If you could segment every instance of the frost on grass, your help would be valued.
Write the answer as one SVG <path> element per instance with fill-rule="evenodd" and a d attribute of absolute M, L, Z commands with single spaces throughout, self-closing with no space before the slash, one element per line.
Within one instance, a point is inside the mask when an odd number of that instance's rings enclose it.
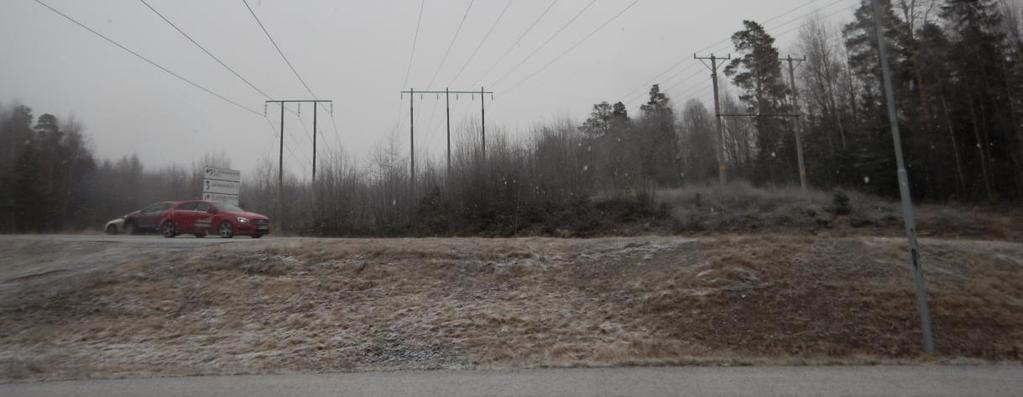
<path fill-rule="evenodd" d="M 720 236 L 695 239 L 667 237 L 610 238 L 583 240 L 541 239 L 420 239 L 280 240 L 261 245 L 237 244 L 141 256 L 96 277 L 66 278 L 59 284 L 4 278 L 0 311 L 0 377 L 7 380 L 129 376 L 346 371 L 400 369 L 733 363 L 862 363 L 921 361 L 914 300 L 901 239 L 886 238 L 785 236 Z M 1019 361 L 1023 338 L 1023 246 L 1015 243 L 922 240 L 941 360 Z"/>

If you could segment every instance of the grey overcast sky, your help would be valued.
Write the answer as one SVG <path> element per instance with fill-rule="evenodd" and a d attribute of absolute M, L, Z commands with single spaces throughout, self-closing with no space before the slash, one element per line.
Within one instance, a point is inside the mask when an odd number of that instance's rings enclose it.
<path fill-rule="evenodd" d="M 479 89 L 480 84 L 497 92 L 493 102 L 487 102 L 487 126 L 520 137 L 534 124 L 564 119 L 583 120 L 595 102 L 625 99 L 631 113 L 636 111 L 651 78 L 708 45 L 723 55 L 732 49 L 724 40 L 741 27 L 742 19 L 762 20 L 786 54 L 805 15 L 816 10 L 836 24 L 847 22 L 858 0 L 642 0 L 569 52 L 574 45 L 634 0 L 561 0 L 490 74 L 483 75 L 547 7 L 549 0 L 426 0 L 408 85 L 417 89 Z M 137 0 L 42 0 L 52 6 L 173 71 L 259 112 L 256 116 L 192 87 L 115 47 L 30 0 L 5 0 L 0 19 L 0 103 L 20 102 L 32 107 L 36 115 L 50 112 L 62 118 L 72 116 L 84 123 L 99 157 L 115 158 L 135 152 L 150 169 L 175 163 L 186 165 L 208 152 L 226 152 L 236 169 L 251 170 L 260 158 L 276 158 L 279 109 L 269 108 L 269 122 L 262 117 L 265 98 L 218 65 Z M 333 100 L 338 136 L 324 113 L 319 126 L 327 151 L 341 143 L 346 153 L 365 163 L 374 149 L 396 134 L 407 151 L 408 99 L 399 95 L 409 62 L 420 4 L 418 0 L 337 1 L 249 0 L 251 7 L 319 98 Z M 308 94 L 274 49 L 240 0 L 147 0 L 155 8 L 243 76 L 275 98 L 309 98 Z M 443 151 L 443 101 L 426 95 L 417 101 L 417 146 L 436 159 Z M 659 80 L 677 105 L 692 97 L 705 98 L 710 94 L 708 73 L 688 59 Z M 286 153 L 286 171 L 298 173 L 308 168 L 311 143 L 297 116 L 288 114 L 285 140 L 295 153 Z M 480 99 L 461 96 L 452 103 L 453 125 L 478 116 Z M 522 61 L 592 1 L 592 6 L 526 62 Z M 440 63 L 471 1 L 471 9 L 445 63 Z M 311 107 L 304 106 L 301 115 L 307 129 L 312 129 Z M 495 29 L 474 58 L 469 58 L 492 25 Z M 507 5 L 507 11 L 495 27 L 494 23 Z M 463 75 L 453 79 L 467 61 Z"/>

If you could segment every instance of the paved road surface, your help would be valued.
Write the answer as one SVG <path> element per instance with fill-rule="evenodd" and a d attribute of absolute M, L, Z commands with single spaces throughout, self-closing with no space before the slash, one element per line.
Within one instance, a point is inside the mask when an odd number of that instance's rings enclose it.
<path fill-rule="evenodd" d="M 138 396 L 142 397 L 185 396 L 261 397 L 268 396 L 721 396 L 1023 396 L 1023 366 L 970 367 L 915 366 L 911 367 L 750 367 L 732 368 L 710 367 L 504 370 L 496 371 L 444 371 L 396 372 L 320 375 L 232 376 L 77 381 L 0 385 L 0 396 Z"/>
<path fill-rule="evenodd" d="M 273 237 L 268 236 L 261 239 L 257 239 L 241 236 L 230 239 L 223 239 L 216 236 L 211 236 L 204 238 L 196 238 L 190 235 L 181 235 L 174 238 L 165 238 L 157 234 L 136 235 L 74 234 L 23 234 L 19 235 L 0 235 L 0 242 L 7 241 L 44 241 L 60 243 L 76 242 L 81 243 L 118 243 L 128 246 L 174 248 L 189 248 L 207 245 L 230 243 L 253 243 Z"/>

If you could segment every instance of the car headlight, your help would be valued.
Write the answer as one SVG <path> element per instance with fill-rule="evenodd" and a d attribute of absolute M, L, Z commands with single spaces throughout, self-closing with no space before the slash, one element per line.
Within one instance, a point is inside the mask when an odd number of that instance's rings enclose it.
<path fill-rule="evenodd" d="M 237 221 L 240 223 L 249 223 L 249 219 L 244 217 L 237 217 Z"/>

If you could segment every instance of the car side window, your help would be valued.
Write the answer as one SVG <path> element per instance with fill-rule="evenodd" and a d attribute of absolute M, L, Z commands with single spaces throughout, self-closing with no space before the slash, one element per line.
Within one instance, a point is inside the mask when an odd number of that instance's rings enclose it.
<path fill-rule="evenodd" d="M 197 204 L 198 203 L 192 202 L 188 202 L 177 206 L 175 209 L 179 211 L 192 211 L 196 210 Z"/>
<path fill-rule="evenodd" d="M 202 202 L 197 202 L 194 209 L 196 211 L 205 213 L 208 212 L 210 207 L 208 203 Z"/>
<path fill-rule="evenodd" d="M 153 213 L 155 212 L 160 211 L 160 207 L 162 203 L 154 203 L 142 209 L 141 213 Z"/>

